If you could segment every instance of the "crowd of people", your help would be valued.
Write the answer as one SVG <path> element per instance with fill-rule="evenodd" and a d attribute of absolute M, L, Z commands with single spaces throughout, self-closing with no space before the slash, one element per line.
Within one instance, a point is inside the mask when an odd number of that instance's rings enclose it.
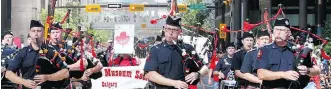
<path fill-rule="evenodd" d="M 107 66 L 111 67 L 128 66 L 137 66 L 141 64 L 140 58 L 146 58 L 146 62 L 144 66 L 144 75 L 149 81 L 146 89 L 171 89 L 175 88 L 186 89 L 197 89 L 201 76 L 208 76 L 208 84 L 213 86 L 214 89 L 226 89 L 230 88 L 251 89 L 283 89 L 287 88 L 296 89 L 318 89 L 330 87 L 330 63 L 328 59 L 324 59 L 315 54 L 312 40 L 305 42 L 298 42 L 294 40 L 291 33 L 289 19 L 282 18 L 276 19 L 272 33 L 260 30 L 254 34 L 247 32 L 243 33 L 239 40 L 243 45 L 239 47 L 233 43 L 227 45 L 219 44 L 214 48 L 210 48 L 208 60 L 208 63 L 204 62 L 192 45 L 184 43 L 179 37 L 181 35 L 182 29 L 180 24 L 181 18 L 174 16 L 168 16 L 161 35 L 157 36 L 150 42 L 143 44 L 144 42 L 135 41 L 135 53 L 131 54 L 115 54 L 113 48 L 113 40 L 107 41 L 107 46 L 101 46 L 101 43 L 93 41 L 93 35 L 85 30 L 79 28 L 77 33 L 73 35 L 72 45 L 67 44 L 67 36 L 71 30 L 62 28 L 59 23 L 52 24 L 48 32 L 44 32 L 44 27 L 39 21 L 31 20 L 28 39 L 25 47 L 19 48 L 13 44 L 13 34 L 9 32 L 2 34 L 1 59 L 2 66 L 1 71 L 2 83 L 0 88 L 21 89 L 33 89 L 38 87 L 41 89 L 69 89 L 79 87 L 86 89 L 90 89 L 92 85 L 91 79 L 97 79 L 102 77 L 101 68 Z M 44 38 L 45 33 L 48 33 L 48 37 Z"/>
<path fill-rule="evenodd" d="M 298 42 L 297 40 L 290 40 L 293 38 L 290 26 L 289 19 L 282 18 L 276 19 L 274 25 L 272 33 L 260 30 L 254 34 L 247 32 L 243 33 L 239 41 L 242 43 L 242 46 L 238 47 L 232 43 L 222 49 L 223 45 L 217 45 L 219 49 L 214 49 L 209 52 L 209 63 L 201 63 L 204 65 L 192 64 L 191 67 L 187 67 L 186 61 L 178 61 L 181 60 L 190 60 L 186 58 L 190 58 L 198 63 L 202 61 L 198 58 L 193 56 L 197 53 L 192 50 L 192 46 L 184 46 L 187 44 L 179 44 L 181 39 L 178 38 L 182 31 L 181 27 L 178 23 L 180 22 L 180 18 L 172 17 L 168 17 L 164 26 L 164 38 L 163 42 L 151 48 L 150 55 L 147 60 L 144 70 L 146 72 L 145 77 L 148 78 L 151 83 L 149 88 L 166 89 L 178 88 L 183 89 L 181 88 L 197 89 L 197 83 L 192 83 L 196 80 L 199 80 L 200 75 L 208 75 L 208 84 L 213 85 L 213 89 L 229 89 L 227 88 L 236 89 L 238 88 L 243 89 L 292 89 L 315 89 L 328 88 L 327 83 L 329 80 L 325 78 L 326 73 L 329 69 L 328 59 L 324 59 L 319 56 L 316 56 L 312 40 Z M 201 70 L 191 71 L 189 70 L 193 66 L 199 66 Z M 218 58 L 214 61 L 212 60 L 214 55 Z M 217 65 L 213 68 L 213 63 Z M 323 60 L 323 64 L 319 63 Z M 321 73 L 321 71 L 325 71 L 325 73 Z M 184 66 L 184 69 L 179 67 Z M 187 52 L 189 56 L 185 55 Z"/>

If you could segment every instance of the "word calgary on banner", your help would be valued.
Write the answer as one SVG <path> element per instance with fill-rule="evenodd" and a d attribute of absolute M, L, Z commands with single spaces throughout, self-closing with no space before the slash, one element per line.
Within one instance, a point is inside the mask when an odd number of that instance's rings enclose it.
<path fill-rule="evenodd" d="M 140 88 L 144 88 L 147 83 L 148 80 L 145 78 L 144 79 L 143 70 L 135 66 L 131 66 L 129 67 L 104 67 L 102 70 L 103 76 L 100 78 L 96 80 L 92 80 L 92 85 L 93 83 L 92 89 L 125 89 Z M 131 86 L 128 86 L 129 85 Z"/>

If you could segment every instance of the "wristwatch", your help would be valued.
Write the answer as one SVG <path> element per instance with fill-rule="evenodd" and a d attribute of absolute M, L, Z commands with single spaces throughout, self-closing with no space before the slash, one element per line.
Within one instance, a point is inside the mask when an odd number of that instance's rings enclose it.
<path fill-rule="evenodd" d="M 196 72 L 198 73 L 198 77 L 202 76 L 201 75 L 200 72 Z"/>

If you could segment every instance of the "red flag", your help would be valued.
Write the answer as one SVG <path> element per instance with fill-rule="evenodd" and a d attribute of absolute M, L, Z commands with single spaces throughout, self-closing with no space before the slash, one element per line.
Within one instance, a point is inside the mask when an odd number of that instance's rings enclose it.
<path fill-rule="evenodd" d="M 230 32 L 230 30 L 226 28 L 224 28 L 223 31 L 226 32 Z"/>
<path fill-rule="evenodd" d="M 257 24 L 249 24 L 249 23 L 245 21 L 244 24 L 244 32 L 247 32 L 251 30 L 257 26 Z"/>
<path fill-rule="evenodd" d="M 321 50 L 321 54 L 322 58 L 327 59 L 325 60 L 330 60 L 331 58 L 330 56 L 326 54 L 326 53 L 322 48 Z"/>
<path fill-rule="evenodd" d="M 211 58 L 210 64 L 210 68 L 213 70 L 214 70 L 216 66 L 215 61 L 217 60 L 216 51 L 214 51 Z"/>

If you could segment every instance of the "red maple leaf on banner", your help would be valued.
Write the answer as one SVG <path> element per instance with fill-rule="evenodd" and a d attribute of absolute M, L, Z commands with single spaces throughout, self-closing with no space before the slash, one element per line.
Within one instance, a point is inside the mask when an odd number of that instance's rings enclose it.
<path fill-rule="evenodd" d="M 129 37 L 126 32 L 121 32 L 119 36 L 115 36 L 117 37 L 115 39 L 118 43 L 119 44 L 123 46 L 129 42 Z"/>

